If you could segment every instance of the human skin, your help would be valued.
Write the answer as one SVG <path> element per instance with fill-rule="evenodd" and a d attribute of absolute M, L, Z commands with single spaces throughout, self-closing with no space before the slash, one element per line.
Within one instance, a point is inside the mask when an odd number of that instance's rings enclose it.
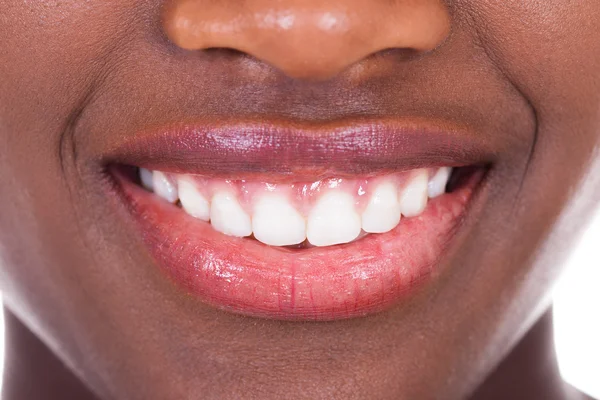
<path fill-rule="evenodd" d="M 0 228 L 0 259 L 3 297 L 9 313 L 9 345 L 54 366 L 53 354 L 69 368 L 49 367 L 63 377 L 71 372 L 100 399 L 144 399 L 220 398 L 461 399 L 487 387 L 483 382 L 535 323 L 546 336 L 550 291 L 571 248 L 600 198 L 600 40 L 597 33 L 600 5 L 596 0 L 581 0 L 576 6 L 564 0 L 506 1 L 450 0 L 443 4 L 432 1 L 335 0 L 327 1 L 244 1 L 244 13 L 260 16 L 242 26 L 238 33 L 206 31 L 207 43 L 182 40 L 169 29 L 169 14 L 162 1 L 106 0 L 101 2 L 0 0 Z M 327 322 L 297 322 L 243 317 L 218 310 L 189 295 L 164 277 L 139 237 L 115 210 L 105 191 L 101 151 L 115 139 L 147 128 L 190 119 L 242 119 L 248 116 L 315 123 L 361 117 L 442 119 L 466 125 L 496 150 L 486 183 L 487 193 L 475 220 L 468 221 L 459 241 L 439 261 L 445 273 L 393 308 L 367 317 Z M 235 27 L 240 2 L 198 0 L 199 9 L 207 8 L 205 29 L 226 22 Z M 275 8 L 302 21 L 289 30 L 259 22 Z M 531 383 L 547 382 L 556 398 L 576 397 L 560 385 L 555 369 L 549 368 L 548 375 Z M 329 12 L 345 21 L 341 30 L 317 28 L 317 17 Z M 428 29 L 407 29 L 390 42 L 394 26 L 413 22 Z M 49 385 L 44 397 L 66 398 L 60 387 Z M 27 352 L 26 339 L 43 343 L 40 352 Z M 7 379 L 8 398 L 23 398 Z M 64 391 L 78 385 L 65 377 Z M 204 51 L 207 46 L 240 51 Z M 525 354 L 529 340 L 514 350 Z M 180 49 L 187 42 L 193 50 Z"/>

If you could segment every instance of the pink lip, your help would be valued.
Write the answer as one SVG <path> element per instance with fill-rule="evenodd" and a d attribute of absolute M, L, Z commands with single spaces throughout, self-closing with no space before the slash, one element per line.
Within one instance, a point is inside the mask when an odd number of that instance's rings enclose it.
<path fill-rule="evenodd" d="M 474 192 L 483 176 L 481 172 L 472 175 L 468 181 L 452 192 L 430 201 L 426 210 L 421 216 L 404 220 L 392 232 L 368 236 L 352 243 L 326 248 L 312 248 L 299 251 L 270 247 L 253 240 L 229 237 L 217 232 L 208 224 L 190 217 L 177 207 L 162 201 L 117 172 L 116 176 L 123 195 L 149 249 L 158 264 L 177 284 L 207 303 L 224 310 L 256 317 L 293 320 L 329 320 L 357 317 L 385 310 L 410 294 L 437 275 L 443 254 L 460 226 Z M 370 137 L 376 150 L 347 146 L 339 151 L 317 148 L 307 156 L 306 142 L 330 143 L 325 135 L 296 132 L 297 144 L 294 151 L 282 150 L 277 141 L 285 137 L 279 131 L 273 130 L 275 137 L 264 146 L 250 146 L 261 141 L 264 130 L 247 129 L 243 140 L 251 148 L 245 153 L 238 147 L 223 146 L 210 156 L 214 167 L 201 159 L 209 153 L 206 143 L 224 132 L 217 130 L 181 128 L 167 133 L 152 134 L 120 146 L 110 157 L 111 161 L 166 171 L 217 175 L 228 172 L 242 175 L 277 176 L 269 171 L 282 164 L 290 171 L 334 171 L 339 169 L 350 175 L 371 166 L 369 173 L 434 165 L 469 165 L 483 163 L 486 151 L 473 140 L 435 130 L 426 130 L 416 131 L 407 129 L 398 131 L 380 129 L 360 132 L 361 142 Z M 261 165 L 258 161 L 248 169 L 240 168 L 232 154 L 238 153 L 250 160 L 264 160 L 266 164 L 260 171 L 254 170 Z M 403 143 L 391 148 L 377 145 L 384 134 L 391 137 L 386 142 Z M 237 127 L 224 130 L 233 141 Z M 329 153 L 331 168 L 320 158 Z M 383 154 L 380 159 L 374 154 L 380 146 Z"/>

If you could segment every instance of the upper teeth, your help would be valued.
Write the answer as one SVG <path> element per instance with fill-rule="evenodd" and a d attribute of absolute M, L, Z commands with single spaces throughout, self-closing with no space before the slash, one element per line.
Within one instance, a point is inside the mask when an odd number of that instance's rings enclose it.
<path fill-rule="evenodd" d="M 401 217 L 401 205 L 399 199 L 399 192 L 397 187 L 391 182 L 380 184 L 373 192 L 366 208 L 362 214 L 362 228 L 365 232 L 374 233 L 384 233 L 396 227 L 400 221 Z"/>
<path fill-rule="evenodd" d="M 178 199 L 178 192 L 177 187 L 174 181 L 169 177 L 165 174 L 159 171 L 155 171 L 153 174 L 152 187 L 156 194 L 170 202 L 175 203 Z"/>
<path fill-rule="evenodd" d="M 308 217 L 307 226 L 307 238 L 310 243 L 316 246 L 327 246 L 350 242 L 354 240 L 360 235 L 361 229 L 361 218 L 355 209 L 355 202 L 353 196 L 347 193 L 333 190 L 326 193 L 320 198 L 310 212 Z"/>
<path fill-rule="evenodd" d="M 400 197 L 400 208 L 403 215 L 407 217 L 412 217 L 417 216 L 423 212 L 427 204 L 428 196 L 428 176 L 426 171 L 420 170 L 419 169 L 409 181 Z"/>
<path fill-rule="evenodd" d="M 434 175 L 430 180 L 428 184 L 428 194 L 430 198 L 434 198 L 444 194 L 447 183 L 451 174 L 452 168 L 440 168 Z"/>
<path fill-rule="evenodd" d="M 226 234 L 233 236 L 243 237 L 252 235 L 252 225 L 251 218 L 244 210 L 240 204 L 235 194 L 225 191 L 217 191 L 212 198 L 210 214 L 210 219 L 213 227 L 217 230 Z"/>
<path fill-rule="evenodd" d="M 209 201 L 198 191 L 195 184 L 191 178 L 186 176 L 183 176 L 178 179 L 178 185 L 179 199 L 184 210 L 192 216 L 205 221 L 209 221 L 211 209 Z"/>
<path fill-rule="evenodd" d="M 420 215 L 426 208 L 428 199 L 437 197 L 443 194 L 452 169 L 445 167 L 434 171 L 422 169 L 399 175 L 393 175 L 360 181 L 330 180 L 328 184 L 314 183 L 306 185 L 278 185 L 224 181 L 215 182 L 195 176 L 168 174 L 158 171 L 140 170 L 140 176 L 143 186 L 170 202 L 175 204 L 178 199 L 187 214 L 204 221 L 210 221 L 214 229 L 228 235 L 242 237 L 254 235 L 257 240 L 272 246 L 296 245 L 306 241 L 315 246 L 328 246 L 351 242 L 360 236 L 361 232 L 372 233 L 383 233 L 391 231 L 400 223 L 402 216 L 413 217 Z"/>
<path fill-rule="evenodd" d="M 252 230 L 256 239 L 264 243 L 276 246 L 294 245 L 304 242 L 306 238 L 307 224 L 305 219 L 298 210 L 296 210 L 284 196 L 269 193 L 264 195 L 259 198 L 254 207 L 254 211 L 252 219 Z"/>

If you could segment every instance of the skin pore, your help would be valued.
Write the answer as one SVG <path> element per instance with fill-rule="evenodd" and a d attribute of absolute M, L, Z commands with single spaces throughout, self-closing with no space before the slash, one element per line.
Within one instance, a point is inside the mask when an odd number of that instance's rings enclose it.
<path fill-rule="evenodd" d="M 583 0 L 576 6 L 565 0 L 502 1 L 462 0 L 309 0 L 176 0 L 32 1 L 0 0 L 0 197 L 0 276 L 7 317 L 7 363 L 4 394 L 5 399 L 67 398 L 132 399 L 232 398 L 455 399 L 531 398 L 532 392 L 546 399 L 583 398 L 560 380 L 551 343 L 550 294 L 564 260 L 600 199 L 600 40 L 597 34 L 600 2 Z M 106 154 L 123 138 L 174 122 L 242 120 L 253 117 L 314 125 L 361 120 L 417 118 L 459 124 L 493 151 L 475 219 L 466 217 L 457 239 L 440 261 L 444 273 L 402 304 L 368 317 L 317 323 L 250 318 L 217 310 L 181 290 L 164 276 L 107 188 Z"/>

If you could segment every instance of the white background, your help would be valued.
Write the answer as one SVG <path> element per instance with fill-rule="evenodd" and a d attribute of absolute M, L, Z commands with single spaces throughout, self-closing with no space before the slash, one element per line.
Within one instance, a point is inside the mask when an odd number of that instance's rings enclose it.
<path fill-rule="evenodd" d="M 570 265 L 555 291 L 555 328 L 557 353 L 563 377 L 571 384 L 595 398 L 600 399 L 600 211 L 570 261 Z M 0 314 L 0 374 L 2 369 L 4 348 L 4 325 Z"/>

